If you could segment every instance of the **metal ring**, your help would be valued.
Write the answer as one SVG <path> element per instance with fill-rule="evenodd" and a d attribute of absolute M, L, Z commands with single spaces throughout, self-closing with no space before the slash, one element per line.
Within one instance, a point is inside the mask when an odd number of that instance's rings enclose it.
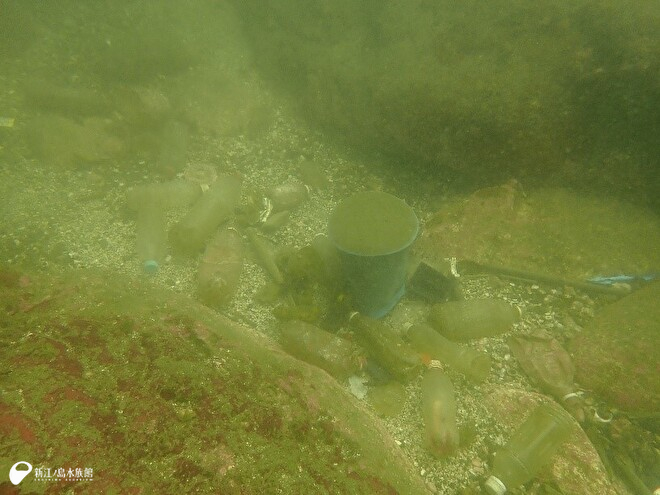
<path fill-rule="evenodd" d="M 600 415 L 598 410 L 595 407 L 593 410 L 594 416 L 594 420 L 597 422 L 605 424 L 610 423 L 613 419 L 614 415 L 611 411 L 607 411 L 607 412 L 609 416 L 604 418 Z"/>

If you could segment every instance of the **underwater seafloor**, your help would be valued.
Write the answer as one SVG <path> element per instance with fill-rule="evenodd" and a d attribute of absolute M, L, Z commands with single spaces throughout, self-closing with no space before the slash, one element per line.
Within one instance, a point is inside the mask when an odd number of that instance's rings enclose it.
<path fill-rule="evenodd" d="M 0 477 L 2 493 L 330 493 L 398 493 L 478 494 L 491 466 L 492 455 L 534 404 L 549 399 L 541 386 L 526 375 L 507 344 L 509 337 L 543 333 L 570 350 L 577 362 L 576 387 L 584 392 L 585 434 L 575 433 L 570 447 L 518 494 L 638 493 L 658 482 L 657 355 L 630 356 L 621 348 L 617 373 L 598 382 L 599 368 L 583 365 L 602 358 L 597 349 L 600 328 L 615 332 L 598 318 L 602 313 L 619 328 L 634 324 L 638 343 L 615 336 L 632 350 L 641 341 L 647 351 L 657 347 L 658 308 L 652 303 L 658 284 L 634 283 L 631 297 L 574 288 L 570 282 L 600 275 L 647 274 L 660 267 L 660 221 L 655 213 L 611 198 L 557 189 L 529 189 L 513 177 L 469 193 L 457 193 L 447 182 L 421 183 L 412 169 L 381 169 L 378 156 L 358 155 L 312 129 L 260 80 L 230 18 L 218 41 L 224 48 L 187 68 L 164 72 L 187 58 L 174 47 L 145 62 L 130 49 L 118 48 L 112 20 L 92 27 L 70 20 L 57 29 L 37 18 L 31 26 L 39 42 L 5 59 L 0 91 L 0 153 L 2 333 L 0 456 L 3 470 L 21 459 L 43 468 L 93 468 L 93 475 L 35 481 L 15 487 Z M 322 268 L 314 264 L 291 265 L 294 255 L 326 231 L 329 214 L 342 199 L 362 190 L 385 191 L 407 200 L 423 225 L 412 255 L 446 270 L 448 257 L 517 269 L 531 275 L 527 281 L 497 273 L 462 274 L 459 285 L 465 299 L 495 297 L 520 306 L 523 318 L 508 333 L 468 343 L 491 357 L 493 366 L 487 381 L 475 386 L 454 370 L 446 370 L 455 386 L 461 444 L 451 456 L 437 460 L 425 449 L 419 376 L 404 384 L 366 381 L 368 396 L 278 351 L 278 326 L 301 318 L 335 332 L 349 328 L 323 287 Z M 209 187 L 222 174 L 242 178 L 242 199 L 230 222 L 242 234 L 244 264 L 235 294 L 223 308 L 203 308 L 196 303 L 199 256 L 180 255 L 170 249 L 156 276 L 143 273 L 135 248 L 135 214 L 126 202 L 132 187 L 178 179 Z M 262 230 L 263 199 L 278 185 L 307 186 L 281 225 Z M 79 31 L 110 50 L 108 57 L 131 78 L 123 80 L 97 67 L 91 79 L 88 63 L 66 36 Z M 285 283 L 275 284 L 245 235 L 248 226 L 260 228 L 281 264 Z M 383 321 L 398 333 L 427 314 L 429 305 L 407 296 Z M 618 382 L 636 378 L 644 386 L 625 397 Z M 168 209 L 169 227 L 187 213 L 186 207 Z M 611 422 L 594 421 L 594 411 L 614 416 Z M 582 346 L 596 349 L 593 357 L 574 345 L 582 339 Z M 553 280 L 534 280 L 537 273 L 553 275 Z M 150 46 L 149 39 L 128 40 Z"/>

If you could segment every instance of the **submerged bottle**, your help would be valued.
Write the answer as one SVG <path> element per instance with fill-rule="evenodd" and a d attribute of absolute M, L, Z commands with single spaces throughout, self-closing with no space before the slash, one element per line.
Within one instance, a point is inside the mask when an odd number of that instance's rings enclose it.
<path fill-rule="evenodd" d="M 237 289 L 243 265 L 243 257 L 242 238 L 235 228 L 226 228 L 217 233 L 208 244 L 199 264 L 198 271 L 198 293 L 202 302 L 208 306 L 218 308 L 227 304 L 233 297 Z"/>
<path fill-rule="evenodd" d="M 422 380 L 421 388 L 422 404 L 422 414 L 425 426 L 425 446 L 435 457 L 442 458 L 452 453 L 459 447 L 459 434 L 456 416 L 456 404 L 453 386 L 450 380 L 438 366 L 437 361 L 432 361 Z"/>
<path fill-rule="evenodd" d="M 355 374 L 361 369 L 363 352 L 361 348 L 354 343 L 306 322 L 294 320 L 281 324 L 280 329 L 280 343 L 286 352 L 299 359 L 323 369 L 339 380 L 344 380 Z"/>
<path fill-rule="evenodd" d="M 429 316 L 429 320 L 435 329 L 450 340 L 462 341 L 498 335 L 509 330 L 515 322 L 519 321 L 521 316 L 520 308 L 498 299 L 476 299 L 474 300 L 452 301 L 434 305 Z"/>
<path fill-rule="evenodd" d="M 137 213 L 137 231 L 136 250 L 145 272 L 149 274 L 154 274 L 158 271 L 160 263 L 163 261 L 166 253 L 167 234 L 166 227 L 166 213 L 163 207 L 160 194 L 155 187 L 143 189 L 141 197 L 142 200 Z"/>
<path fill-rule="evenodd" d="M 407 343 L 390 327 L 380 321 L 354 312 L 350 318 L 350 327 L 355 330 L 355 336 L 372 358 L 387 371 L 398 379 L 405 382 L 409 381 L 417 376 L 422 367 L 422 362 L 416 351 Z"/>
<path fill-rule="evenodd" d="M 572 427 L 573 419 L 566 411 L 557 405 L 546 403 L 537 407 L 526 420 L 515 432 L 507 444 L 496 452 L 491 476 L 487 480 L 484 486 L 490 495 L 504 495 L 508 490 L 516 488 L 532 479 L 544 465 L 548 463 L 561 445 L 568 437 Z"/>
<path fill-rule="evenodd" d="M 491 361 L 489 356 L 472 348 L 457 344 L 448 340 L 428 325 L 416 324 L 409 327 L 406 336 L 416 350 L 444 363 L 462 373 L 475 382 L 480 383 L 486 379 L 490 371 Z"/>
<path fill-rule="evenodd" d="M 262 265 L 277 284 L 284 284 L 284 278 L 276 261 L 276 253 L 271 243 L 265 238 L 259 235 L 254 228 L 248 228 L 246 231 L 247 236 Z"/>
<path fill-rule="evenodd" d="M 184 254 L 193 255 L 201 251 L 209 239 L 221 224 L 228 220 L 233 213 L 236 205 L 240 200 L 241 182 L 239 178 L 231 176 L 219 177 L 211 187 L 193 206 L 186 216 L 170 230 L 170 240 L 177 251 Z"/>

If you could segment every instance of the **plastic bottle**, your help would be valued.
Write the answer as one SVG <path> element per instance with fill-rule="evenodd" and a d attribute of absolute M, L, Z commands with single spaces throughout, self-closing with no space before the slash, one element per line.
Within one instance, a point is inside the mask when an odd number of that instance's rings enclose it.
<path fill-rule="evenodd" d="M 409 381 L 418 375 L 422 367 L 421 359 L 411 346 L 407 343 L 390 327 L 380 321 L 360 314 L 356 312 L 350 316 L 350 325 L 355 331 L 356 338 L 374 360 L 394 376 L 403 381 Z"/>
<path fill-rule="evenodd" d="M 548 463 L 561 445 L 568 437 L 572 428 L 573 420 L 569 414 L 557 405 L 546 403 L 537 407 L 526 420 L 515 432 L 507 444 L 496 452 L 491 476 L 487 480 L 484 486 L 490 495 L 504 495 L 508 490 L 516 488 L 535 477 L 539 470 Z"/>
<path fill-rule="evenodd" d="M 477 299 L 475 300 L 453 301 L 434 305 L 429 316 L 429 320 L 435 329 L 450 340 L 462 341 L 498 335 L 509 330 L 515 322 L 519 321 L 521 314 L 520 308 L 498 299 Z"/>
<path fill-rule="evenodd" d="M 158 270 L 165 256 L 166 252 L 167 233 L 166 228 L 166 213 L 160 200 L 160 194 L 156 188 L 145 188 L 142 192 L 141 196 L 142 200 L 138 209 L 137 224 L 137 233 L 136 250 L 145 272 L 149 274 L 155 274 Z"/>
<path fill-rule="evenodd" d="M 284 283 L 284 278 L 276 262 L 276 253 L 271 243 L 265 238 L 259 235 L 254 228 L 248 228 L 246 231 L 247 236 L 259 259 L 262 265 L 271 276 L 276 283 L 280 284 Z"/>
<path fill-rule="evenodd" d="M 233 228 L 226 228 L 217 233 L 209 242 L 199 264 L 198 273 L 198 293 L 202 302 L 211 307 L 221 307 L 227 304 L 233 297 L 237 289 L 243 265 L 243 251 L 241 235 Z"/>
<path fill-rule="evenodd" d="M 235 207 L 240 199 L 241 180 L 231 176 L 219 177 L 211 187 L 193 206 L 187 215 L 173 227 L 170 233 L 170 239 L 176 250 L 184 254 L 195 255 L 204 248 L 206 242 L 221 224 L 227 220 L 233 213 Z"/>
<path fill-rule="evenodd" d="M 459 447 L 459 433 L 456 418 L 456 404 L 453 386 L 450 380 L 437 365 L 437 361 L 432 361 L 431 365 L 424 375 L 421 386 L 422 402 L 422 414 L 425 426 L 425 445 L 435 457 L 444 457 L 454 452 Z"/>
<path fill-rule="evenodd" d="M 407 338 L 418 352 L 428 354 L 430 358 L 438 360 L 464 374 L 470 379 L 477 383 L 481 383 L 487 378 L 491 367 L 491 361 L 488 355 L 471 348 L 459 345 L 448 340 L 428 325 L 416 324 L 410 327 L 407 332 Z"/>
<path fill-rule="evenodd" d="M 344 380 L 358 372 L 361 367 L 361 359 L 363 352 L 357 345 L 350 341 L 305 322 L 293 320 L 283 323 L 280 327 L 280 343 L 285 350 L 295 357 L 323 369 L 339 380 Z"/>

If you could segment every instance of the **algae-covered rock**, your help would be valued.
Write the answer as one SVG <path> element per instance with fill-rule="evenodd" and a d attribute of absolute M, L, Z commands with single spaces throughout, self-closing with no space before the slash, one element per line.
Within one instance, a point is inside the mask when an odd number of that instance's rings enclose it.
<path fill-rule="evenodd" d="M 660 282 L 656 282 L 604 308 L 573 340 L 570 347 L 576 368 L 576 379 L 581 386 L 590 390 L 616 407 L 627 412 L 637 414 L 654 414 L 660 410 L 660 383 L 658 379 L 660 368 L 660 359 L 657 352 L 660 347 L 660 334 L 657 329 L 660 318 Z"/>
<path fill-rule="evenodd" d="M 397 493 L 408 494 L 425 493 L 424 486 L 378 421 L 326 373 L 286 355 L 249 328 L 237 324 L 186 297 L 158 290 L 114 274 L 79 271 L 47 278 L 3 270 L 0 275 L 0 302 L 6 313 L 0 321 L 1 388 L 0 405 L 0 470 L 6 473 L 19 460 L 31 463 L 35 469 L 20 486 L 31 493 L 76 490 L 98 493 Z M 49 469 L 52 477 L 63 467 L 65 475 L 45 481 L 36 481 L 37 468 Z M 66 475 L 68 468 L 92 475 L 77 481 Z M 0 481 L 0 492 L 11 487 L 8 481 Z"/>
<path fill-rule="evenodd" d="M 421 235 L 413 248 L 415 255 L 442 267 L 443 258 L 454 256 L 461 260 L 468 260 L 580 280 L 597 275 L 618 274 L 645 274 L 655 271 L 660 264 L 660 219 L 648 210 L 605 196 L 590 196 L 563 189 L 545 189 L 524 191 L 518 182 L 511 181 L 500 186 L 481 189 L 468 196 L 445 205 L 427 221 Z"/>
<path fill-rule="evenodd" d="M 653 200 L 658 186 L 651 183 L 658 130 L 658 44 L 653 41 L 658 30 L 659 8 L 656 1 L 548 1 L 498 0 L 489 2 L 407 1 L 356 2 L 351 0 L 311 3 L 304 0 L 242 0 L 235 3 L 255 48 L 255 57 L 263 72 L 287 90 L 308 119 L 361 148 L 369 147 L 391 157 L 397 167 L 412 167 L 424 177 L 446 177 L 448 169 L 480 181 L 517 176 L 539 184 L 572 182 L 590 189 L 600 187 Z"/>

